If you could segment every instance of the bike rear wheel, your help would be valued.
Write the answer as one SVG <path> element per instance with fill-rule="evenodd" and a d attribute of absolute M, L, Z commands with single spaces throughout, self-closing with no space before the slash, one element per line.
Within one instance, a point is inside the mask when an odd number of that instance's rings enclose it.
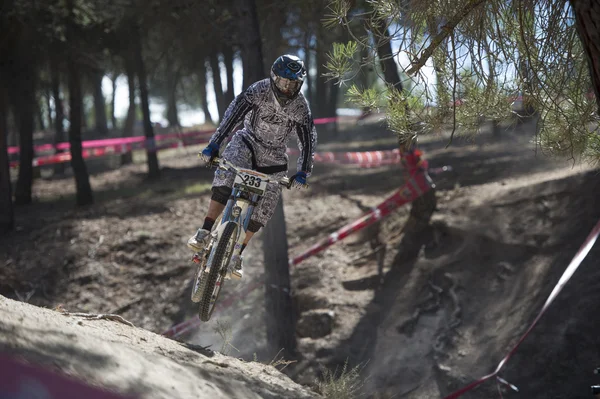
<path fill-rule="evenodd" d="M 228 264 L 231 258 L 236 243 L 238 225 L 233 222 L 228 222 L 223 231 L 217 244 L 208 275 L 203 277 L 206 280 L 200 283 L 203 289 L 202 297 L 199 308 L 199 316 L 202 321 L 209 321 L 212 314 L 226 275 Z"/>

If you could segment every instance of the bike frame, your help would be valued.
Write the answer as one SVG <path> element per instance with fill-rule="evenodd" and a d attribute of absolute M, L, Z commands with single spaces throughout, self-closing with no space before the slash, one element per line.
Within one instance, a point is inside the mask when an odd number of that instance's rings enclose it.
<path fill-rule="evenodd" d="M 216 230 L 216 236 L 214 236 L 213 243 L 218 241 L 222 230 L 227 222 L 233 222 L 243 228 L 237 230 L 236 244 L 242 244 L 245 238 L 250 220 L 256 206 L 262 195 L 245 190 L 241 188 L 233 186 L 231 194 L 223 211 L 221 219 Z M 222 158 L 219 158 L 213 162 L 217 167 L 239 175 L 241 169 Z M 278 179 L 266 179 L 267 183 L 274 183 L 282 185 L 290 189 L 290 180 L 286 177 Z M 211 267 L 212 256 L 209 255 L 209 260 L 206 267 Z M 249 198 L 243 198 L 242 194 L 246 194 Z"/>
<path fill-rule="evenodd" d="M 249 224 L 254 211 L 269 184 L 277 183 L 291 189 L 291 183 L 288 177 L 278 179 L 269 177 L 263 173 L 243 168 L 239 168 L 222 158 L 216 158 L 211 165 L 230 172 L 236 175 L 230 196 L 224 209 L 219 223 L 215 223 L 210 240 L 203 250 L 195 254 L 192 260 L 199 265 L 197 271 L 192 292 L 192 301 L 201 303 L 199 316 L 204 321 L 208 321 L 212 313 L 225 279 L 230 258 L 238 246 L 242 244 L 246 237 Z M 218 270 L 210 270 L 218 249 Z M 224 248 L 220 242 L 225 231 L 227 243 Z M 235 222 L 235 226 L 229 224 Z M 235 228 L 235 232 L 230 229 Z"/>
<path fill-rule="evenodd" d="M 241 242 L 245 237 L 251 217 L 258 202 L 261 197 L 261 195 L 253 193 L 249 193 L 246 191 L 233 186 L 231 195 L 223 212 L 223 215 L 221 219 L 220 226 L 224 226 L 228 222 L 234 222 L 243 228 L 238 230 L 238 237 L 236 237 L 236 242 Z M 233 216 L 233 212 L 236 207 L 241 208 L 237 216 Z M 242 193 L 246 193 L 250 194 L 250 199 L 241 198 Z M 241 206 L 238 205 L 239 202 L 242 202 Z"/>

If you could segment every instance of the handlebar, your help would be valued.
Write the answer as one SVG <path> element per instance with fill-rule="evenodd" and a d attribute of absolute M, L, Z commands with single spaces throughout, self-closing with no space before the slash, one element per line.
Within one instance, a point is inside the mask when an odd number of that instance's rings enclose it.
<path fill-rule="evenodd" d="M 223 170 L 227 170 L 236 174 L 240 174 L 240 169 L 244 169 L 238 167 L 234 165 L 230 162 L 223 158 L 216 157 L 212 160 L 207 163 L 209 167 L 213 166 L 219 168 Z M 287 177 L 283 177 L 279 179 L 275 178 L 262 179 L 268 183 L 276 183 L 286 187 L 286 188 L 290 189 L 293 182 Z"/>

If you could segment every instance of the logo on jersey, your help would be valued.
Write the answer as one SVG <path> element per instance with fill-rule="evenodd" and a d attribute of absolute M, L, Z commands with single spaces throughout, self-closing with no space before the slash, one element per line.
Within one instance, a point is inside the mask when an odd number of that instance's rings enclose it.
<path fill-rule="evenodd" d="M 285 119 L 282 115 L 274 114 L 275 113 L 271 114 L 261 115 L 260 118 L 263 121 L 270 124 L 281 125 L 285 123 L 286 121 L 286 117 Z"/>

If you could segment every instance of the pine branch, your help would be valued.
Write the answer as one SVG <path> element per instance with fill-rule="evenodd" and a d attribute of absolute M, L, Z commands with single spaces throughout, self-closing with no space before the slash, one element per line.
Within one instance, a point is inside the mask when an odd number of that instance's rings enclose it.
<path fill-rule="evenodd" d="M 407 76 L 418 73 L 432 55 L 435 50 L 454 30 L 459 23 L 477 7 L 487 0 L 469 0 L 460 11 L 450 18 L 448 22 L 441 28 L 439 33 L 435 36 L 434 36 L 429 45 L 423 52 L 420 58 L 406 72 Z"/>

